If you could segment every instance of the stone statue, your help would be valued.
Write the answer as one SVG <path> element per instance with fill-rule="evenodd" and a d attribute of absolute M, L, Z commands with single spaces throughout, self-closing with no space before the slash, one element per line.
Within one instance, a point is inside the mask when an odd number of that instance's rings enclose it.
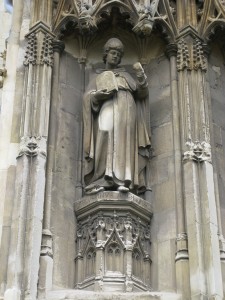
<path fill-rule="evenodd" d="M 116 38 L 110 38 L 104 46 L 104 53 L 103 58 L 106 68 L 100 71 L 91 81 L 84 96 L 83 107 L 84 135 L 85 169 L 84 173 L 85 189 L 86 194 L 94 194 L 104 190 L 117 190 L 121 192 L 126 192 L 131 191 L 135 193 L 141 193 L 145 191 L 146 184 L 145 179 L 145 172 L 147 161 L 149 157 L 150 139 L 147 124 L 146 110 L 148 94 L 148 86 L 145 73 L 140 63 L 136 63 L 133 67 L 136 73 L 136 80 L 133 79 L 130 74 L 118 66 L 124 53 L 124 47 L 121 41 Z"/>

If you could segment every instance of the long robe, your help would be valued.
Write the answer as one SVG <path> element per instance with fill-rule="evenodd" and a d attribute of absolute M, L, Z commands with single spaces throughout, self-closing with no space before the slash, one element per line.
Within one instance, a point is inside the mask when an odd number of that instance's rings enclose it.
<path fill-rule="evenodd" d="M 148 94 L 147 83 L 139 84 L 124 69 L 117 69 L 112 72 L 114 72 L 118 87 L 118 90 L 111 99 L 104 101 L 102 105 L 96 105 L 93 99 L 93 93 L 96 89 L 96 78 L 93 78 L 85 94 L 83 102 L 84 140 L 85 164 L 84 180 L 86 185 L 94 186 L 95 185 L 112 188 L 124 185 L 132 189 L 144 190 L 145 186 L 145 176 L 144 171 L 148 156 L 148 149 L 150 146 L 150 139 L 146 124 L 145 109 L 145 100 Z"/>

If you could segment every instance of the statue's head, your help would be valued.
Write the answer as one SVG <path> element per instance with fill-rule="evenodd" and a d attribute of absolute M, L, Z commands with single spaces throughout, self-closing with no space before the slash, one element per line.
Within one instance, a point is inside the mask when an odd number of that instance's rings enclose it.
<path fill-rule="evenodd" d="M 107 55 L 110 50 L 116 50 L 120 52 L 120 55 L 121 53 L 119 64 L 124 53 L 124 47 L 123 43 L 118 39 L 116 38 L 112 38 L 108 40 L 104 46 L 103 51 L 104 49 L 103 56 L 103 60 L 105 64 L 106 62 Z"/>

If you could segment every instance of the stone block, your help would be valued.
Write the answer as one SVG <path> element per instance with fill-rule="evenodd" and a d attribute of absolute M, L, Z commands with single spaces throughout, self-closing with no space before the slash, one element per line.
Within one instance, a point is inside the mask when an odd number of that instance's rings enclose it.
<path fill-rule="evenodd" d="M 154 156 L 159 156 L 160 154 L 160 159 L 162 155 L 162 157 L 168 156 L 173 150 L 173 142 L 172 125 L 171 123 L 167 123 L 155 128 L 152 128 L 152 145 L 154 152 Z"/>
<path fill-rule="evenodd" d="M 156 185 L 152 186 L 153 191 L 152 194 L 153 201 L 152 202 L 154 213 L 157 213 L 155 214 L 165 211 L 167 211 L 174 208 L 175 210 L 175 190 L 174 181 L 172 177 L 171 179 L 160 183 Z"/>
<path fill-rule="evenodd" d="M 173 259 L 171 259 L 175 257 L 175 239 L 165 241 L 161 242 L 158 243 L 158 289 L 159 291 L 163 291 L 172 292 L 176 290 L 175 271 L 175 264 Z"/>
<path fill-rule="evenodd" d="M 153 222 L 155 222 L 157 225 L 155 234 L 157 238 L 157 240 L 161 242 L 173 239 L 175 239 L 176 235 L 176 213 L 175 209 L 169 209 L 171 210 L 166 210 L 156 213 L 154 213 Z"/>

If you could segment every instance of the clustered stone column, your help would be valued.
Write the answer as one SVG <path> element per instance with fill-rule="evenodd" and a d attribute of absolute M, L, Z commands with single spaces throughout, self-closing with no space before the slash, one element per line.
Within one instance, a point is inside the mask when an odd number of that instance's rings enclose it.
<path fill-rule="evenodd" d="M 220 251 L 219 247 L 217 218 L 212 161 L 211 162 L 210 128 L 209 111 L 208 107 L 210 99 L 208 84 L 206 80 L 207 64 L 207 58 L 204 52 L 204 46 L 200 38 L 191 30 L 184 32 L 178 43 L 177 67 L 178 75 L 178 86 L 180 109 L 180 117 L 181 139 L 183 155 L 183 172 L 185 213 L 188 242 L 188 249 L 190 276 L 191 297 L 200 297 L 206 295 L 213 297 L 218 296 L 221 300 L 223 297 L 223 291 L 221 279 Z"/>
<path fill-rule="evenodd" d="M 8 298 L 11 294 L 20 299 L 20 294 L 22 299 L 36 299 L 41 241 L 41 237 L 44 199 L 45 183 L 45 169 L 47 150 L 47 141 L 49 121 L 50 96 L 51 90 L 50 90 L 53 60 L 53 42 L 54 36 L 51 32 L 46 24 L 40 21 L 33 26 L 27 36 L 28 44 L 24 63 L 25 69 L 23 107 L 22 113 L 20 134 L 21 138 L 20 147 L 17 159 L 16 190 L 13 215 L 10 251 L 10 258 L 8 268 L 8 284 L 13 287 L 12 292 L 9 290 L 5 291 Z"/>

